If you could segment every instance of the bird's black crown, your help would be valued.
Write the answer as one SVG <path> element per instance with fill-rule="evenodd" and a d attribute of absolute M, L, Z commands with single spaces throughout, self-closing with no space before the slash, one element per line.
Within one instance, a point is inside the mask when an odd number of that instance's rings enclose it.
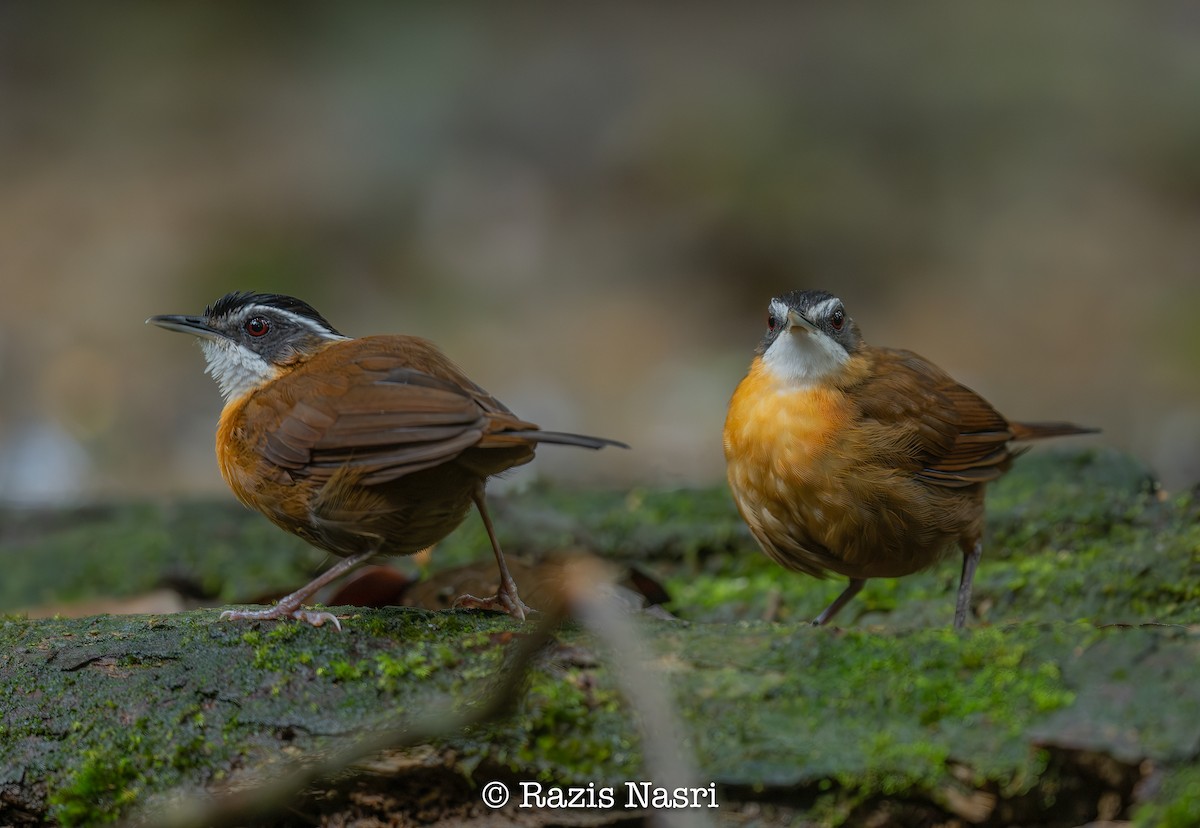
<path fill-rule="evenodd" d="M 204 316 L 210 323 L 215 320 L 229 317 L 249 306 L 263 306 L 276 308 L 311 320 L 336 335 L 341 335 L 323 316 L 310 305 L 302 300 L 288 295 L 278 294 L 257 293 L 252 291 L 230 292 L 205 308 Z"/>

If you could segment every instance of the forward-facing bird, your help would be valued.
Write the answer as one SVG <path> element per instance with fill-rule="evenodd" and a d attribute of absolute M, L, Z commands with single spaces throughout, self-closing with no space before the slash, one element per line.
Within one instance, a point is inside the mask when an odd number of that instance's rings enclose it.
<path fill-rule="evenodd" d="M 724 449 L 729 483 L 740 513 L 765 553 L 782 566 L 822 578 L 833 572 L 849 577 L 849 585 L 812 623 L 825 625 L 873 577 L 901 577 L 932 565 L 957 545 L 964 556 L 953 624 L 961 629 L 969 612 L 973 577 L 982 553 L 985 485 L 1002 476 L 1018 453 L 1009 443 L 1095 431 L 1068 423 L 1021 423 L 1008 421 L 984 399 L 915 352 L 866 345 L 840 299 L 824 291 L 792 291 L 770 301 L 766 332 L 747 373 L 732 396 L 724 429 Z"/>
<path fill-rule="evenodd" d="M 226 610 L 222 618 L 247 619 L 299 618 L 315 625 L 338 620 L 330 613 L 305 610 L 302 605 L 320 588 L 376 556 L 408 555 L 435 545 L 461 523 L 472 504 L 478 509 L 492 545 L 501 578 L 494 597 L 461 596 L 455 605 L 505 611 L 521 620 L 530 609 L 520 598 L 495 535 L 484 497 L 487 478 L 532 460 L 537 443 L 557 443 L 596 449 L 625 444 L 602 438 L 542 430 L 519 417 L 467 377 L 430 341 L 405 334 L 346 338 L 308 304 L 289 295 L 231 292 L 208 307 L 202 316 L 155 315 L 147 322 L 198 337 L 210 372 L 226 401 L 217 427 L 216 450 L 222 476 L 240 501 L 315 546 L 343 558 L 313 581 L 265 610 Z"/>

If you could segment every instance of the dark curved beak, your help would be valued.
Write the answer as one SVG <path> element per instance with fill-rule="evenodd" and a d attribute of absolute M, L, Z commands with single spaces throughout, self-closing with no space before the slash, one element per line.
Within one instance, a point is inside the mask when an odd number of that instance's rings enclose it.
<path fill-rule="evenodd" d="M 222 339 L 226 336 L 209 326 L 202 317 L 178 315 L 155 315 L 146 320 L 146 324 L 153 324 L 168 330 L 189 334 L 206 339 Z"/>

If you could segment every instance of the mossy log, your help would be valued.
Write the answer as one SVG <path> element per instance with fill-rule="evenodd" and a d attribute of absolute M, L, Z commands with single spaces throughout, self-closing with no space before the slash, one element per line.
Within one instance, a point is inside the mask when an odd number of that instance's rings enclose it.
<path fill-rule="evenodd" d="M 1039 453 L 1023 459 L 990 495 L 988 543 L 976 587 L 977 616 L 962 635 L 949 630 L 957 568 L 951 562 L 907 579 L 871 582 L 833 629 L 814 629 L 806 622 L 842 585 L 782 572 L 755 550 L 723 490 L 562 493 L 541 487 L 497 501 L 495 518 L 508 549 L 536 576 L 542 555 L 579 547 L 664 586 L 674 619 L 634 614 L 644 661 L 569 620 L 535 661 L 511 714 L 378 756 L 299 791 L 280 815 L 257 823 L 398 824 L 435 819 L 523 824 L 630 824 L 642 816 L 625 783 L 656 780 L 646 764 L 638 700 L 623 693 L 615 671 L 632 667 L 670 691 L 684 735 L 676 750 L 695 764 L 700 797 L 690 815 L 717 823 L 1075 825 L 1109 818 L 1187 826 L 1200 821 L 1200 527 L 1192 495 L 1164 495 L 1142 467 L 1112 452 Z M 12 614 L 0 621 L 0 824 L 95 824 L 122 818 L 154 822 L 187 798 L 242 791 L 387 728 L 403 729 L 438 710 L 469 710 L 487 700 L 531 626 L 490 614 L 397 607 L 336 609 L 345 628 L 219 621 L 215 609 L 204 607 L 174 614 L 31 619 Z M 198 602 L 246 601 L 281 592 L 304 580 L 321 558 L 252 515 L 219 504 L 142 505 L 47 513 L 8 513 L 0 527 L 0 608 L 136 594 L 168 584 Z M 487 556 L 481 531 L 471 521 L 436 550 L 422 586 L 452 577 L 440 567 Z M 583 790 L 582 805 L 597 805 L 596 791 L 613 788 L 613 807 L 522 809 L 520 782 Z M 481 787 L 494 779 L 509 785 L 514 798 L 497 812 L 481 802 Z"/>

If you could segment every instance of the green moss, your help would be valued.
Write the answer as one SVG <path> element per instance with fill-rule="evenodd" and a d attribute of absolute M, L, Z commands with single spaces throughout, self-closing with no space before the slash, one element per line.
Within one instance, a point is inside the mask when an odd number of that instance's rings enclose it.
<path fill-rule="evenodd" d="M 724 642 L 720 626 L 685 635 L 668 634 L 663 643 L 667 652 L 679 647 L 686 659 L 714 666 L 681 682 L 689 695 L 679 704 L 695 727 L 700 761 L 725 781 L 746 785 L 756 780 L 775 785 L 811 784 L 825 778 L 881 796 L 914 789 L 932 791 L 945 779 L 949 760 L 964 764 L 1007 791 L 1016 791 L 1036 778 L 1038 770 L 1023 736 L 1026 729 L 1052 712 L 1071 705 L 1075 698 L 1045 648 L 1059 652 L 1071 638 L 1073 627 L 1056 627 L 1048 637 L 1045 630 L 987 629 L 960 635 L 944 630 L 919 631 L 896 637 L 861 631 L 834 632 L 810 628 L 746 625 L 733 641 Z M 737 703 L 738 716 L 722 714 L 730 703 Z"/>
<path fill-rule="evenodd" d="M 304 636 L 306 624 L 284 621 L 272 625 L 263 630 L 250 630 L 242 635 L 242 641 L 254 648 L 253 664 L 256 668 L 280 672 L 294 669 L 299 666 L 313 663 L 313 655 L 297 642 L 298 637 Z"/>
<path fill-rule="evenodd" d="M 339 682 L 356 681 L 360 680 L 365 673 L 362 663 L 352 663 L 337 659 L 326 666 L 318 667 L 316 673 L 318 677 L 328 676 Z"/>
<path fill-rule="evenodd" d="M 1153 826 L 1157 828 L 1193 828 L 1200 823 L 1200 766 L 1193 765 L 1168 772 L 1161 788 L 1154 800 L 1139 807 L 1134 816 L 1134 824 L 1140 826 Z"/>
<path fill-rule="evenodd" d="M 164 574 L 224 603 L 287 588 L 306 581 L 321 564 L 324 554 L 276 528 L 262 517 L 231 500 L 177 505 L 150 503 L 41 512 L 6 510 L 0 516 L 0 556 L 7 562 L 5 578 L 0 581 L 0 610 L 57 602 L 117 597 L 145 592 L 160 587 Z"/>
<path fill-rule="evenodd" d="M 368 637 L 358 628 L 359 616 L 348 614 L 344 632 L 292 622 L 246 625 L 220 621 L 212 610 L 165 617 L 110 617 L 76 621 L 0 622 L 0 725 L 6 738 L 0 743 L 0 784 L 13 784 L 29 773 L 46 780 L 54 818 L 66 825 L 110 821 L 131 808 L 144 808 L 169 789 L 197 785 L 226 773 L 229 759 L 260 765 L 281 761 L 281 746 L 304 751 L 321 747 L 333 734 L 346 733 L 442 698 L 475 698 L 484 688 L 464 682 L 459 666 L 485 676 L 502 660 L 513 620 L 480 613 L 429 613 L 399 610 L 372 614 L 364 624 L 381 633 Z"/>
<path fill-rule="evenodd" d="M 480 728 L 467 742 L 468 753 L 476 753 L 476 761 L 484 759 L 504 766 L 516 773 L 559 785 L 596 783 L 618 785 L 626 780 L 639 778 L 641 762 L 633 727 L 625 714 L 618 693 L 609 685 L 606 673 L 592 669 L 573 668 L 563 671 L 538 671 L 533 673 L 514 722 Z"/>
<path fill-rule="evenodd" d="M 60 824 L 67 827 L 88 824 L 115 822 L 122 810 L 138 799 L 137 786 L 141 778 L 140 764 L 134 752 L 140 745 L 133 738 L 124 745 L 125 755 L 113 757 L 94 750 L 85 751 L 77 771 L 67 784 L 55 791 L 50 800 L 50 814 Z"/>
<path fill-rule="evenodd" d="M 463 660 L 457 648 L 445 643 L 426 640 L 404 648 L 398 653 L 379 652 L 373 658 L 356 661 L 334 660 L 316 670 L 316 677 L 329 677 L 338 682 L 354 682 L 373 677 L 379 689 L 392 691 L 413 680 L 430 679 L 437 671 L 456 666 Z"/>
<path fill-rule="evenodd" d="M 397 657 L 386 653 L 376 654 L 375 665 L 381 687 L 411 678 L 424 679 L 428 678 L 437 670 L 454 664 L 457 660 L 450 648 L 444 645 L 437 645 L 419 650 L 409 649 Z M 436 649 L 437 653 L 429 652 Z"/>
<path fill-rule="evenodd" d="M 1140 818 L 1146 824 L 1188 825 L 1200 704 L 1200 640 L 1187 627 L 1106 627 L 1111 622 L 1200 622 L 1200 511 L 1193 496 L 1160 497 L 1137 464 L 1090 450 L 1064 460 L 1048 454 L 1025 456 L 989 499 L 987 544 L 976 582 L 976 617 L 963 635 L 949 631 L 958 572 L 956 560 L 904 579 L 872 580 L 839 619 L 847 629 L 812 629 L 806 622 L 845 586 L 841 578 L 823 581 L 783 571 L 755 548 L 722 486 L 698 492 L 572 493 L 536 488 L 519 497 L 498 499 L 493 512 L 513 551 L 528 553 L 578 543 L 632 562 L 668 583 L 673 609 L 691 625 L 638 621 L 669 681 L 704 779 L 802 798 L 810 821 L 851 824 L 880 797 L 935 802 L 949 784 L 1048 801 L 1066 790 L 1054 745 L 1065 744 L 1164 769 L 1167 784 Z M 212 609 L 171 616 L 38 621 L 0 617 L 0 784 L 12 791 L 26 774 L 46 781 L 52 817 L 67 825 L 104 822 L 246 768 L 269 776 L 283 756 L 325 751 L 366 730 L 435 708 L 473 705 L 489 691 L 527 625 L 487 613 L 339 609 L 343 632 L 296 623 L 221 623 Z M 436 744 L 463 772 L 496 762 L 518 776 L 566 784 L 641 778 L 636 720 L 619 699 L 607 659 L 553 661 L 553 652 L 589 652 L 596 642 L 573 625 L 564 625 L 547 661 L 539 663 L 510 718 Z M 195 553 L 193 577 L 241 595 L 240 579 L 277 564 L 301 581 L 312 572 L 277 546 L 287 538 L 255 514 L 141 508 L 106 512 L 110 527 L 85 514 L 46 535 L 54 567 L 72 543 L 105 555 L 124 538 L 141 553 L 167 554 L 170 568 Z M 438 550 L 434 565 L 448 565 L 459 552 L 473 560 L 488 548 L 475 520 L 468 520 L 462 535 Z M 243 547 L 265 563 L 241 565 L 232 581 L 203 569 L 207 544 L 222 567 Z M 34 551 L 33 533 L 0 525 L 0 552 Z M 65 579 L 115 576 L 74 562 L 63 566 Z M 228 519 L 229 533 L 206 539 L 200 527 Z M 141 588 L 152 566 L 135 563 L 130 587 Z M 746 620 L 760 617 L 778 599 L 774 624 Z"/>
<path fill-rule="evenodd" d="M 157 721 L 149 717 L 142 717 L 127 725 L 103 731 L 104 747 L 84 750 L 80 761 L 55 785 L 49 800 L 49 813 L 60 825 L 69 826 L 114 822 L 127 808 L 140 800 L 148 789 L 162 788 L 177 783 L 185 773 L 208 763 L 217 749 L 205 738 L 205 723 L 203 714 L 193 706 L 182 712 L 171 729 L 162 730 Z"/>
<path fill-rule="evenodd" d="M 1192 749 L 1198 640 L 1177 628 L 1100 629 L 1084 624 L 1028 625 L 954 632 L 938 629 L 893 633 L 815 629 L 807 625 L 640 623 L 670 681 L 703 777 L 725 785 L 811 791 L 824 822 L 852 819 L 857 804 L 884 797 L 932 800 L 949 784 L 991 787 L 1007 798 L 1035 788 L 1049 796 L 1057 783 L 1036 744 L 1055 744 L 1057 734 L 1095 734 L 1092 749 L 1167 764 L 1181 761 Z M 321 751 L 358 732 L 450 702 L 470 706 L 487 694 L 521 628 L 510 619 L 478 613 L 430 613 L 363 610 L 342 633 L 300 624 L 258 625 L 250 631 L 201 611 L 165 619 L 96 619 L 86 622 L 23 622 L 0 625 L 0 724 L 8 738 L 0 743 L 0 777 L 15 765 L 9 751 L 20 745 L 22 769 L 48 781 L 54 818 L 66 824 L 96 823 L 151 806 L 167 792 L 202 785 L 227 773 L 232 763 L 268 774 L 283 752 Z M 635 720 L 619 698 L 608 663 L 550 662 L 538 665 L 512 717 L 441 742 L 465 773 L 483 763 L 500 764 L 519 777 L 562 784 L 611 783 L 643 777 Z M 268 643 L 312 656 L 282 673 L 257 655 Z M 561 632 L 562 652 L 586 652 L 596 646 L 585 633 L 569 625 Z M 183 651 L 176 644 L 187 632 L 195 641 Z"/>

